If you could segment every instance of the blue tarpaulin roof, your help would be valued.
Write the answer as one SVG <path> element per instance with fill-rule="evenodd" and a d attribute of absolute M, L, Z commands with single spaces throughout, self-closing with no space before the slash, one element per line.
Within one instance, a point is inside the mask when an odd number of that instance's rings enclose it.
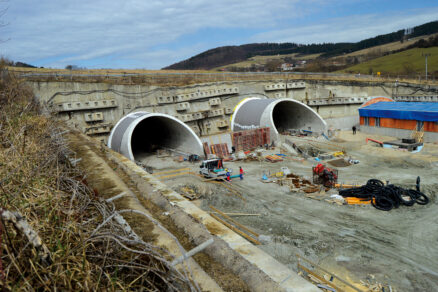
<path fill-rule="evenodd" d="M 359 109 L 359 115 L 362 117 L 374 117 L 387 118 L 408 120 L 427 121 L 438 122 L 438 103 L 432 102 L 378 102 L 365 107 Z"/>

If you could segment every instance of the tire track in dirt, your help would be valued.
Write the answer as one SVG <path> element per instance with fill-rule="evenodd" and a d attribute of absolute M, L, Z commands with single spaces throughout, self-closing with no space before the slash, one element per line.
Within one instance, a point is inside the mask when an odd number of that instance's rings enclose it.
<path fill-rule="evenodd" d="M 438 269 L 437 252 L 433 249 L 437 242 L 433 230 L 419 228 L 424 222 L 438 226 L 438 213 L 434 212 L 434 205 L 424 206 L 415 205 L 412 210 L 404 206 L 387 214 L 369 207 L 334 206 L 305 198 L 300 195 L 286 194 L 277 189 L 269 192 L 269 196 L 262 197 L 266 201 L 263 205 L 269 212 L 269 220 L 273 221 L 272 225 L 278 225 L 282 222 L 293 222 L 297 233 L 304 237 L 304 245 L 311 248 L 315 240 L 315 234 L 323 234 L 336 250 L 343 250 L 346 242 L 351 246 L 346 249 L 358 253 L 358 257 L 366 257 L 373 255 L 373 265 L 378 266 L 390 263 L 394 266 L 393 270 L 385 271 L 397 281 L 396 271 L 403 267 L 408 270 L 416 270 L 426 278 L 427 274 L 438 276 Z M 258 204 L 255 202 L 260 196 L 241 186 L 241 192 L 248 194 L 247 207 Z M 254 218 L 242 219 L 252 227 L 261 229 L 263 225 L 250 223 Z M 339 232 L 343 229 L 353 230 L 356 232 L 350 232 L 339 238 Z M 264 229 L 262 233 L 269 234 L 269 230 Z"/>

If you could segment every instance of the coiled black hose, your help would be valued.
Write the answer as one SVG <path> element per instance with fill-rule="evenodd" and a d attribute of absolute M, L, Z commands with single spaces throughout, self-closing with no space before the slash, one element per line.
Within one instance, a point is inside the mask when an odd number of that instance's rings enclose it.
<path fill-rule="evenodd" d="M 425 205 L 429 203 L 429 198 L 423 193 L 418 190 L 406 189 L 391 184 L 386 186 L 382 181 L 375 179 L 370 179 L 366 184 L 361 187 L 341 190 L 340 189 L 339 194 L 344 197 L 355 197 L 371 201 L 371 204 L 377 209 L 385 211 L 388 211 L 394 208 L 398 208 L 400 205 L 407 206 L 412 206 L 416 203 L 421 205 Z"/>

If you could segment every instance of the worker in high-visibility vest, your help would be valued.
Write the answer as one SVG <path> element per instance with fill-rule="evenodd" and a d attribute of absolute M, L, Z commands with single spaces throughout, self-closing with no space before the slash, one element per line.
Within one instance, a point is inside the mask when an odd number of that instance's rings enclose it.
<path fill-rule="evenodd" d="M 225 169 L 226 173 L 226 180 L 230 182 L 231 182 L 231 175 L 229 171 L 227 170 L 229 169 Z"/>

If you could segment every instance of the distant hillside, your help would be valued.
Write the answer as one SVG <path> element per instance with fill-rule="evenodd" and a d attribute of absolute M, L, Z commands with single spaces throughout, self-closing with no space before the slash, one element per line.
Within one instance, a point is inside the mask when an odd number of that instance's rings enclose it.
<path fill-rule="evenodd" d="M 294 53 L 301 54 L 315 54 L 328 51 L 337 50 L 349 43 L 325 44 L 321 44 L 301 45 L 293 43 L 255 43 L 238 46 L 231 46 L 221 47 L 209 50 L 188 59 L 164 68 L 163 69 L 189 70 L 196 69 L 206 70 L 238 62 L 243 61 L 254 56 L 262 56 L 281 55 Z"/>
<path fill-rule="evenodd" d="M 18 67 L 27 68 L 38 68 L 34 66 L 23 62 L 15 62 L 3 57 L 0 57 L 0 64 L 4 66 Z"/>
<path fill-rule="evenodd" d="M 404 41 L 406 35 L 405 34 L 406 30 L 403 29 L 396 32 L 378 36 L 372 38 L 366 39 L 356 43 L 344 46 L 337 50 L 333 50 L 325 53 L 321 57 L 329 57 L 346 53 L 350 53 L 356 51 L 372 47 L 389 43 L 397 41 Z M 438 21 L 434 21 L 418 26 L 414 27 L 412 31 L 407 37 L 412 38 L 420 36 L 432 34 L 438 32 Z"/>
<path fill-rule="evenodd" d="M 31 68 L 38 68 L 34 66 L 23 62 L 14 62 L 16 63 L 12 66 L 18 67 Z"/>
<path fill-rule="evenodd" d="M 375 74 L 379 72 L 386 74 L 414 75 L 419 73 L 423 75 L 425 74 L 425 57 L 421 54 L 431 54 L 428 58 L 428 72 L 430 75 L 434 74 L 434 75 L 438 74 L 438 47 L 421 48 L 415 48 L 377 58 L 339 71 L 340 72 L 370 74 Z"/>
<path fill-rule="evenodd" d="M 407 37 L 411 38 L 424 35 L 432 34 L 438 32 L 438 21 L 434 21 L 407 30 L 403 29 L 395 32 L 366 39 L 356 43 L 331 43 L 302 45 L 294 43 L 257 43 L 238 46 L 232 46 L 220 47 L 206 51 L 188 59 L 174 64 L 162 69 L 190 70 L 197 69 L 202 69 L 207 70 L 235 63 L 244 61 L 254 56 L 267 56 L 291 54 L 320 54 L 320 58 L 326 58 L 353 52 L 364 49 L 397 41 L 403 42 Z"/>

